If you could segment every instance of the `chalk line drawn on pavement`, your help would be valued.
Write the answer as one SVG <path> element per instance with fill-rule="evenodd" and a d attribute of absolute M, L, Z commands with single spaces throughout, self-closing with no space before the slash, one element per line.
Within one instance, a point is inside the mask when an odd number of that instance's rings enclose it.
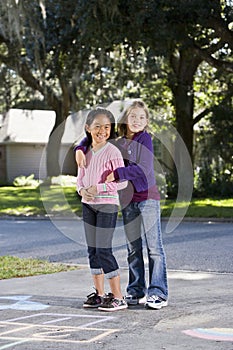
<path fill-rule="evenodd" d="M 74 343 L 89 343 L 99 341 L 103 338 L 121 330 L 114 328 L 106 328 L 106 326 L 100 328 L 96 326 L 96 324 L 109 322 L 116 317 L 109 316 L 89 315 L 63 314 L 54 313 L 39 313 L 3 321 L 0 321 L 0 341 L 9 341 L 9 343 L 2 346 L 0 346 L 0 350 L 2 350 L 24 342 L 41 342 L 66 343 Z"/>
<path fill-rule="evenodd" d="M 231 328 L 199 328 L 195 329 L 192 329 L 183 331 L 183 333 L 185 333 L 187 335 L 199 338 L 204 339 L 219 341 L 233 341 L 233 329 Z"/>
<path fill-rule="evenodd" d="M 51 306 L 47 305 L 46 305 L 39 302 L 33 302 L 28 300 L 33 296 L 27 295 L 16 295 L 14 296 L 1 296 L 0 299 L 0 310 L 4 310 L 11 309 L 15 310 L 32 311 L 36 311 L 43 310 Z M 3 301 L 7 301 L 7 303 L 1 303 L 2 299 Z M 12 303 L 8 302 L 12 300 Z"/>

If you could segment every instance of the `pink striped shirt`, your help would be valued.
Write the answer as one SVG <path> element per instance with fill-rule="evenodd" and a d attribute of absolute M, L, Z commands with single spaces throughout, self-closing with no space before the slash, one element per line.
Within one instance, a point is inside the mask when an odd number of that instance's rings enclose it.
<path fill-rule="evenodd" d="M 90 148 L 86 155 L 86 168 L 78 168 L 77 185 L 77 191 L 80 193 L 81 188 L 85 188 L 93 185 L 97 185 L 97 192 L 98 192 L 93 201 L 86 202 L 82 197 L 82 202 L 89 204 L 114 204 L 119 205 L 119 199 L 117 191 L 122 189 L 127 186 L 127 181 L 106 183 L 105 182 L 107 176 L 118 167 L 124 167 L 123 159 L 121 153 L 117 147 L 108 142 L 102 147 L 102 148 L 95 152 Z"/>

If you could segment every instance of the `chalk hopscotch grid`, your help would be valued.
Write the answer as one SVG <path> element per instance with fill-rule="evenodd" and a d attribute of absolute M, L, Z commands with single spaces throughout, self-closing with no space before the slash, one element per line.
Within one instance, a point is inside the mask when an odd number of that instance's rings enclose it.
<path fill-rule="evenodd" d="M 14 343 L 19 342 L 36 342 L 43 341 L 65 343 L 88 343 L 97 341 L 111 334 L 119 331 L 119 329 L 102 328 L 92 327 L 95 325 L 115 318 L 110 316 L 86 315 L 60 314 L 54 313 L 39 313 L 37 314 L 29 315 L 0 322 L 0 339 L 14 341 Z M 69 320 L 76 320 L 91 319 L 90 321 L 78 326 L 65 326 L 58 323 Z M 48 319 L 41 323 L 25 323 L 26 320 L 31 322 L 34 318 L 38 319 L 40 317 Z M 0 350 L 8 348 L 13 345 L 13 343 L 0 347 Z M 71 339 L 77 337 L 82 339 Z M 16 333 L 21 333 L 20 336 Z"/>

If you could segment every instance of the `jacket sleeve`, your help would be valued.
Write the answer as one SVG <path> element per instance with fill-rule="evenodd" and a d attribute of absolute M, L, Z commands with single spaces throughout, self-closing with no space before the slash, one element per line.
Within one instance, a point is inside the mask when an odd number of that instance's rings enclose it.
<path fill-rule="evenodd" d="M 74 151 L 75 153 L 78 149 L 79 150 L 83 151 L 84 154 L 86 154 L 88 150 L 88 138 L 86 137 L 82 139 L 79 144 L 74 147 Z"/>

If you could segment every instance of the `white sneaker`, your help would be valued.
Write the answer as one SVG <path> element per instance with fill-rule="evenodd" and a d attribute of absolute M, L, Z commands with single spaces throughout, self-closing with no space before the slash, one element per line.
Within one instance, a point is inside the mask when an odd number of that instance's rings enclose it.
<path fill-rule="evenodd" d="M 162 298 L 155 295 L 151 295 L 153 296 L 148 296 L 147 300 L 145 304 L 145 307 L 147 307 L 155 309 L 161 309 L 161 308 L 166 306 L 168 305 L 168 301 L 163 299 Z"/>
<path fill-rule="evenodd" d="M 125 298 L 124 298 L 128 305 L 132 305 L 145 304 L 146 300 L 146 296 L 139 298 L 136 297 L 129 294 L 126 294 Z"/>

